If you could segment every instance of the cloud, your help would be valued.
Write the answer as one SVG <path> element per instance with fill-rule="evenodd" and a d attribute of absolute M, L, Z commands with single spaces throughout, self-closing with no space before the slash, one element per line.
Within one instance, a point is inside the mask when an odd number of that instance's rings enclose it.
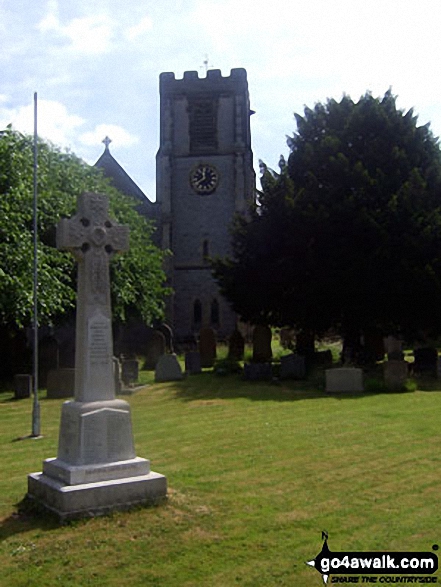
<path fill-rule="evenodd" d="M 46 16 L 35 26 L 43 35 L 53 35 L 59 39 L 68 42 L 68 49 L 75 53 L 96 55 L 106 53 L 111 49 L 116 25 L 115 21 L 105 14 L 98 14 L 89 16 L 73 18 L 67 24 L 63 24 L 60 19 L 57 1 L 52 0 L 48 3 Z"/>
<path fill-rule="evenodd" d="M 111 139 L 114 144 L 119 147 L 131 147 L 139 142 L 139 137 L 132 135 L 123 128 L 117 125 L 109 124 L 101 124 L 96 126 L 94 130 L 81 134 L 78 139 L 81 144 L 88 146 L 92 146 L 99 145 L 107 135 Z"/>
<path fill-rule="evenodd" d="M 133 41 L 137 39 L 141 36 L 153 29 L 153 23 L 150 17 L 147 16 L 140 20 L 140 21 L 137 25 L 133 26 L 126 30 L 125 35 L 128 40 Z"/>
<path fill-rule="evenodd" d="M 73 114 L 69 114 L 65 105 L 59 102 L 47 100 L 42 100 L 38 102 L 38 132 L 39 136 L 56 144 L 64 146 L 72 143 L 79 127 L 83 125 L 85 121 L 82 117 Z M 27 134 L 32 134 L 34 126 L 34 105 L 31 104 L 14 108 L 1 107 L 0 103 L 0 128 L 4 128 L 10 123 L 14 129 Z"/>

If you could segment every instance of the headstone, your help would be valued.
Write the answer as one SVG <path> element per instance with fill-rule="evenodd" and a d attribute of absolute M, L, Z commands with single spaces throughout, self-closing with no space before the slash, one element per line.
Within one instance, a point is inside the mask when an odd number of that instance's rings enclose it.
<path fill-rule="evenodd" d="M 356 368 L 348 368 L 345 367 L 341 368 L 326 369 L 325 373 L 326 381 L 326 391 L 331 393 L 342 392 L 361 392 L 364 390 L 363 383 L 363 373 L 362 369 Z"/>
<path fill-rule="evenodd" d="M 257 363 L 265 363 L 271 361 L 272 357 L 272 350 L 271 346 L 272 334 L 271 330 L 268 326 L 264 325 L 256 325 L 253 332 L 253 361 Z"/>
<path fill-rule="evenodd" d="M 403 346 L 402 340 L 399 339 L 391 335 L 390 335 L 384 339 L 384 344 L 387 355 L 388 360 L 398 360 L 400 361 L 404 359 L 404 355 L 402 346 Z"/>
<path fill-rule="evenodd" d="M 15 399 L 22 399 L 29 398 L 32 393 L 32 382 L 33 380 L 31 375 L 25 374 L 18 374 L 14 376 L 14 385 Z"/>
<path fill-rule="evenodd" d="M 216 336 L 214 330 L 208 327 L 200 329 L 199 340 L 199 351 L 201 358 L 201 368 L 208 368 L 213 367 L 216 359 Z"/>
<path fill-rule="evenodd" d="M 390 360 L 383 363 L 384 375 L 385 384 L 387 389 L 391 391 L 400 391 L 404 389 L 406 382 L 408 378 L 408 363 L 403 360 Z"/>
<path fill-rule="evenodd" d="M 432 347 L 425 347 L 423 348 L 419 348 L 414 350 L 414 359 L 413 369 L 415 374 L 424 374 L 429 375 L 435 377 L 437 376 L 438 352 L 436 348 Z"/>
<path fill-rule="evenodd" d="M 38 379 L 40 387 L 46 387 L 47 383 L 47 377 L 50 370 L 58 369 L 59 365 L 59 347 L 58 342 L 53 336 L 46 336 L 39 342 L 38 349 Z"/>
<path fill-rule="evenodd" d="M 267 380 L 267 381 L 272 379 L 272 367 L 271 363 L 245 363 L 243 375 L 245 380 L 254 381 L 260 381 Z"/>
<path fill-rule="evenodd" d="M 145 356 L 144 369 L 153 371 L 156 367 L 156 365 L 161 355 L 165 354 L 166 350 L 166 340 L 164 334 L 158 330 L 154 330 L 149 341 L 147 345 Z"/>
<path fill-rule="evenodd" d="M 292 329 L 286 328 L 282 328 L 279 335 L 280 339 L 281 346 L 285 349 L 293 349 L 295 345 L 295 331 Z"/>
<path fill-rule="evenodd" d="M 166 352 L 171 353 L 175 352 L 174 351 L 173 331 L 169 325 L 165 323 L 161 323 L 160 325 L 156 327 L 156 330 L 162 333 L 163 334 L 165 338 Z"/>
<path fill-rule="evenodd" d="M 202 373 L 201 362 L 201 357 L 199 352 L 195 351 L 190 351 L 185 354 L 185 372 L 191 375 L 198 374 Z"/>
<path fill-rule="evenodd" d="M 119 360 L 117 357 L 113 357 L 113 373 L 114 377 L 115 393 L 117 395 L 121 393 L 122 388 L 121 369 L 121 365 Z"/>
<path fill-rule="evenodd" d="M 49 371 L 47 378 L 47 398 L 51 399 L 70 398 L 74 396 L 75 392 L 75 368 L 61 368 Z"/>
<path fill-rule="evenodd" d="M 437 364 L 437 375 L 438 379 L 441 379 L 441 357 L 438 357 Z"/>
<path fill-rule="evenodd" d="M 299 355 L 293 354 L 289 354 L 291 355 L 281 356 L 280 375 L 280 379 L 304 379 L 306 375 L 306 366 L 305 357 Z"/>
<path fill-rule="evenodd" d="M 78 262 L 78 287 L 76 320 L 75 399 L 64 403 L 62 408 L 57 458 L 45 459 L 42 471 L 28 475 L 28 495 L 63 519 L 92 515 L 141 503 L 155 502 L 166 495 L 166 477 L 150 471 L 150 461 L 136 456 L 133 439 L 130 409 L 128 402 L 115 398 L 109 274 L 109 260 L 116 253 L 128 249 L 128 227 L 117 225 L 108 215 L 108 197 L 98 194 L 84 193 L 78 199 L 78 212 L 73 218 L 60 221 L 57 227 L 57 247 L 73 252 Z"/>
<path fill-rule="evenodd" d="M 235 329 L 231 335 L 229 339 L 229 345 L 228 358 L 235 361 L 239 361 L 243 360 L 244 356 L 245 342 L 244 338 L 238 329 Z"/>
<path fill-rule="evenodd" d="M 165 354 L 160 357 L 156 366 L 155 373 L 155 381 L 160 382 L 177 381 L 183 379 L 183 375 L 182 370 L 178 361 L 176 354 L 172 353 L 170 354 Z"/>
<path fill-rule="evenodd" d="M 125 386 L 130 386 L 137 382 L 139 377 L 139 367 L 137 359 L 123 359 L 121 362 L 121 378 Z"/>

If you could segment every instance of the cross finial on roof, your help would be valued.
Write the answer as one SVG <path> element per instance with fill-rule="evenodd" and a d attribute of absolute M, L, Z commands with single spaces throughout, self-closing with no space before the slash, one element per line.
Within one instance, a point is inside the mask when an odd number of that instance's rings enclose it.
<path fill-rule="evenodd" d="M 109 146 L 112 141 L 107 135 L 103 140 L 102 142 L 105 146 L 106 150 L 109 150 Z"/>

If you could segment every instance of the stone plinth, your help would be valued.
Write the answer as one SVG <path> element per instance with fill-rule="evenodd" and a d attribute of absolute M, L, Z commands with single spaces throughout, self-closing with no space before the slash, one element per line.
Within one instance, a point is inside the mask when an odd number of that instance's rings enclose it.
<path fill-rule="evenodd" d="M 108 513 L 116 509 L 124 509 L 141 504 L 152 504 L 157 503 L 166 496 L 167 491 L 166 478 L 158 473 L 150 472 L 149 474 L 98 482 L 70 485 L 41 473 L 33 473 L 28 476 L 28 495 L 43 505 L 58 516 L 61 520 L 65 520 Z"/>
<path fill-rule="evenodd" d="M 364 390 L 363 383 L 363 373 L 362 369 L 354 368 L 335 368 L 325 370 L 326 380 L 326 391 L 331 393 L 348 392 L 361 392 Z"/>
<path fill-rule="evenodd" d="M 115 377 L 113 359 L 109 273 L 109 261 L 113 255 L 128 249 L 128 228 L 117 224 L 108 217 L 108 198 L 99 194 L 83 194 L 78 201 L 78 212 L 72 219 L 62 219 L 57 228 L 57 246 L 73 253 L 78 262 L 78 286 L 76 324 L 76 343 L 74 385 L 75 400 L 64 403 L 62 409 L 57 458 L 45 459 L 42 471 L 28 476 L 28 496 L 63 519 L 99 514 L 116 509 L 126 508 L 136 504 L 153 503 L 166 497 L 167 484 L 165 476 L 151 471 L 149 460 L 135 456 L 130 409 L 129 403 L 115 397 Z M 64 382 L 61 377 L 55 387 L 59 389 Z"/>

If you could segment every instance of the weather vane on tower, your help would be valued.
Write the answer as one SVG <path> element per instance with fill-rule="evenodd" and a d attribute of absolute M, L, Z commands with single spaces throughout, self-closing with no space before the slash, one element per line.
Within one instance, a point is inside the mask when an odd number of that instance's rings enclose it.
<path fill-rule="evenodd" d="M 205 54 L 205 58 L 203 62 L 203 64 L 200 68 L 200 69 L 204 68 L 205 69 L 205 73 L 207 73 L 209 69 L 213 67 L 213 65 L 209 65 L 209 61 L 208 54 Z"/>

